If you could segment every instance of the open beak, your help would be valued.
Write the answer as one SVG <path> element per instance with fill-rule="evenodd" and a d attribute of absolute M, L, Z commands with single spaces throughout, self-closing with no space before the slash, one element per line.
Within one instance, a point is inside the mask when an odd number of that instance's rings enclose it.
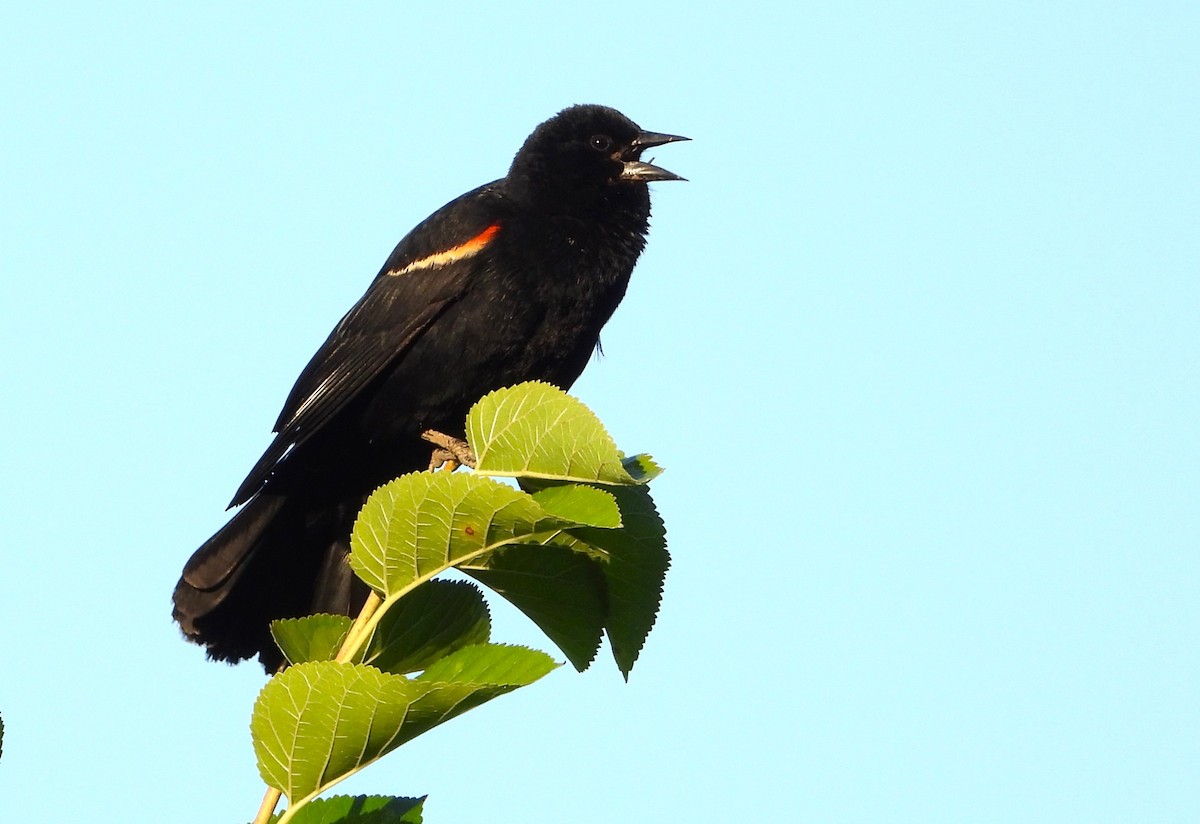
<path fill-rule="evenodd" d="M 643 150 L 674 142 L 689 140 L 687 137 L 649 132 L 641 132 L 632 141 L 629 148 L 624 154 L 623 169 L 619 176 L 621 180 L 642 182 L 661 181 L 684 181 L 685 179 L 672 172 L 637 159 Z"/>

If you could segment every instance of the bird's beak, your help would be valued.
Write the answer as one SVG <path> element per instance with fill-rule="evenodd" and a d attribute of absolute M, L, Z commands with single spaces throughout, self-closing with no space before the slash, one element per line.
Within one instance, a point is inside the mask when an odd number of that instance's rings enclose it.
<path fill-rule="evenodd" d="M 622 172 L 619 177 L 621 180 L 642 182 L 659 181 L 684 181 L 685 179 L 672 172 L 637 159 L 643 150 L 674 142 L 689 140 L 687 137 L 649 132 L 641 132 L 632 141 L 629 148 L 624 154 L 631 159 L 624 159 Z"/>

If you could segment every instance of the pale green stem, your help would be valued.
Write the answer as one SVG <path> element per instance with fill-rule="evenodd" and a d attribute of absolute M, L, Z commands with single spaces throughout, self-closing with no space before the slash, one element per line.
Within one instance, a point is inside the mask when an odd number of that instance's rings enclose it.
<path fill-rule="evenodd" d="M 267 824 L 277 805 L 282 795 L 281 791 L 270 786 L 266 792 L 259 810 L 252 824 Z"/>
<path fill-rule="evenodd" d="M 382 602 L 378 595 L 372 591 L 346 637 L 335 659 L 338 663 L 347 661 L 355 655 L 359 647 L 369 635 L 363 633 L 369 626 L 373 631 L 373 625 L 370 620 Z M 268 787 L 259 810 L 252 824 L 267 824 L 282 795 L 281 791 L 272 787 Z M 279 824 L 283 823 L 290 818 L 292 810 L 290 805 L 281 818 Z"/>
<path fill-rule="evenodd" d="M 380 617 L 379 608 L 384 601 L 373 590 L 369 595 L 348 633 L 334 660 L 340 663 L 344 663 L 352 659 L 371 636 Z M 251 824 L 267 824 L 282 795 L 281 791 L 272 787 L 268 787 L 257 815 Z M 293 812 L 293 806 L 289 806 L 277 824 L 286 824 L 290 819 Z M 454 471 L 459 465 L 454 461 L 447 461 L 443 466 L 444 471 Z"/>
<path fill-rule="evenodd" d="M 368 596 L 357 618 L 348 632 L 346 637 L 334 660 L 340 663 L 348 662 L 359 650 L 369 636 L 366 631 L 375 627 L 371 621 L 383 601 L 373 590 Z"/>

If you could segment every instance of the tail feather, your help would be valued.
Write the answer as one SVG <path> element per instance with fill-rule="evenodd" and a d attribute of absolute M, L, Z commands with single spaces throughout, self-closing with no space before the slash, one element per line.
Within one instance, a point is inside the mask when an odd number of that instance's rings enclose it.
<path fill-rule="evenodd" d="M 287 501 L 285 497 L 263 495 L 235 514 L 228 524 L 200 547 L 185 564 L 176 594 L 177 606 L 181 594 L 203 603 L 211 609 L 224 600 L 244 569 L 247 562 L 254 557 L 258 541 Z"/>
<path fill-rule="evenodd" d="M 173 615 L 187 638 L 206 647 L 210 658 L 235 662 L 257 655 L 266 670 L 273 671 L 282 663 L 282 656 L 270 635 L 269 624 L 273 619 L 303 616 L 317 611 L 353 614 L 366 598 L 367 588 L 354 577 L 347 563 L 349 531 L 361 501 L 315 510 L 282 495 L 259 494 L 246 503 L 221 530 L 204 543 L 189 560 L 175 589 Z"/>

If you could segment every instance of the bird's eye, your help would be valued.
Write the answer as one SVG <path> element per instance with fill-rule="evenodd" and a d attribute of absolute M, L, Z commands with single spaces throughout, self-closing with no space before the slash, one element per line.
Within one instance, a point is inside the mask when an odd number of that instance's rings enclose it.
<path fill-rule="evenodd" d="M 595 135 L 590 138 L 590 146 L 594 149 L 601 152 L 608 151 L 613 145 L 612 139 L 605 135 Z"/>

